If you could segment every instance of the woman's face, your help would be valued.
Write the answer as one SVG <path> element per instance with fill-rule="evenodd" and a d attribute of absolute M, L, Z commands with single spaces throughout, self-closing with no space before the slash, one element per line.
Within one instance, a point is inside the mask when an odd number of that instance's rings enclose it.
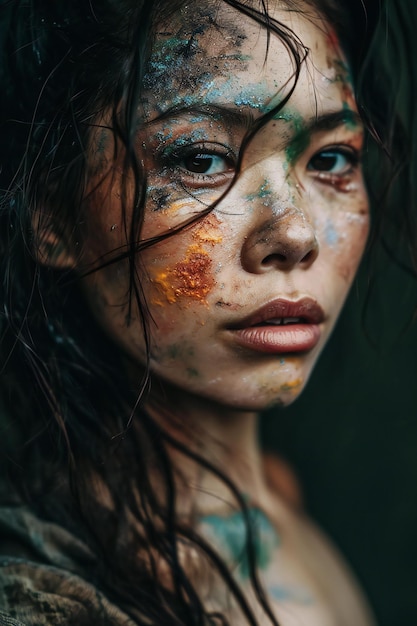
<path fill-rule="evenodd" d="M 150 314 L 151 373 L 185 398 L 199 396 L 236 409 L 259 410 L 277 403 L 287 404 L 300 393 L 335 323 L 360 259 L 368 232 L 368 204 L 360 167 L 362 128 L 357 119 L 348 70 L 334 34 L 320 18 L 309 19 L 271 3 L 273 17 L 292 29 L 309 52 L 289 102 L 254 136 L 244 151 L 241 174 L 213 211 L 191 227 L 146 249 L 137 259 L 137 266 Z M 253 122 L 285 98 L 294 82 L 295 63 L 282 41 L 272 33 L 268 46 L 266 29 L 228 6 L 198 3 L 198 8 L 185 7 L 169 24 L 160 28 L 145 81 L 142 121 L 136 141 L 148 175 L 146 211 L 141 240 L 158 236 L 197 215 L 225 193 L 233 177 L 243 137 Z M 84 278 L 84 289 L 94 315 L 121 348 L 137 365 L 144 365 L 146 356 L 143 328 L 134 306 L 128 323 L 129 266 L 123 260 Z M 93 193 L 86 213 L 82 266 L 126 246 L 128 238 L 122 216 L 118 167 Z M 113 148 L 105 130 L 95 133 L 93 149 L 101 164 L 111 161 Z"/>

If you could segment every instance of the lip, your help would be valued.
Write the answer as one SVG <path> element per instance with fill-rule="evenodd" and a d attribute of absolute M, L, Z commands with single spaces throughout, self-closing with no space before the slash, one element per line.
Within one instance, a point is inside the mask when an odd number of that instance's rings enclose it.
<path fill-rule="evenodd" d="M 236 342 L 241 346 L 259 352 L 275 354 L 302 352 L 308 351 L 315 347 L 321 338 L 321 330 L 320 325 L 325 319 L 324 311 L 314 299 L 308 298 L 303 298 L 297 301 L 278 299 L 271 301 L 249 316 L 229 327 Z M 283 325 L 267 324 L 269 320 L 281 318 L 302 318 L 299 322 Z"/>

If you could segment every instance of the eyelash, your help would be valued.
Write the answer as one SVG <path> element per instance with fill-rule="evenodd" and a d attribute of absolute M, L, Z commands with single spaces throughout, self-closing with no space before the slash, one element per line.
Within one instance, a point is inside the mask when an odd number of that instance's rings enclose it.
<path fill-rule="evenodd" d="M 186 146 L 170 150 L 168 154 L 163 155 L 163 161 L 165 166 L 170 170 L 180 176 L 184 185 L 191 187 L 216 187 L 221 186 L 231 179 L 234 173 L 237 157 L 231 149 L 222 144 L 193 144 Z M 218 159 L 224 162 L 224 171 L 208 174 L 204 172 L 193 171 L 185 166 L 185 162 L 194 159 L 196 168 L 198 167 L 197 160 L 203 160 Z"/>
<path fill-rule="evenodd" d="M 331 182 L 350 177 L 356 170 L 360 163 L 360 153 L 354 148 L 350 146 L 337 146 L 329 146 L 317 151 L 309 161 L 307 165 L 307 171 L 309 171 L 320 180 L 324 182 Z M 342 156 L 347 162 L 345 166 L 341 168 L 342 171 L 335 172 L 331 171 L 332 168 L 326 169 L 313 166 L 314 161 L 321 158 L 324 165 L 326 165 L 325 160 L 338 159 Z"/>
<path fill-rule="evenodd" d="M 231 180 L 234 175 L 237 157 L 231 149 L 223 144 L 213 143 L 201 143 L 199 144 L 191 144 L 179 147 L 175 146 L 165 152 L 162 156 L 163 164 L 169 171 L 180 179 L 181 186 L 192 189 L 206 189 L 222 187 Z M 316 152 L 307 163 L 307 171 L 322 184 L 341 185 L 341 191 L 343 185 L 350 182 L 360 163 L 360 152 L 351 146 L 330 145 Z M 194 159 L 195 167 L 198 168 L 198 159 L 202 164 L 205 159 L 208 166 L 213 165 L 212 159 L 217 159 L 223 162 L 224 170 L 209 174 L 205 172 L 192 171 L 185 163 Z M 337 172 L 331 171 L 333 167 L 325 168 L 329 164 L 343 157 L 347 161 L 345 166 L 339 168 Z M 321 157 L 324 168 L 320 168 L 317 162 Z"/>

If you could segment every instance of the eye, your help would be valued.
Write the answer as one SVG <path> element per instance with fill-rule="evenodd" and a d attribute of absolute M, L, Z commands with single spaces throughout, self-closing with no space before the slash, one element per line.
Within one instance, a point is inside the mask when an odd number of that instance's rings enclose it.
<path fill-rule="evenodd" d="M 327 149 L 319 152 L 314 155 L 309 162 L 307 168 L 308 170 L 332 175 L 341 176 L 350 172 L 354 166 L 358 164 L 359 157 L 355 151 L 348 148 L 336 148 L 334 149 Z"/>
<path fill-rule="evenodd" d="M 232 169 L 232 165 L 226 157 L 208 153 L 196 152 L 189 155 L 182 159 L 180 165 L 189 172 L 197 174 L 202 174 L 212 176 L 224 173 L 229 171 Z"/>

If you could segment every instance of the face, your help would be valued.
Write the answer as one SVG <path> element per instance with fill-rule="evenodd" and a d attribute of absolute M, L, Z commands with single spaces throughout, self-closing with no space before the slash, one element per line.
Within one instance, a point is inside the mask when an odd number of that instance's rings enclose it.
<path fill-rule="evenodd" d="M 309 51 L 293 92 L 287 103 L 252 137 L 243 152 L 239 176 L 227 192 L 237 170 L 241 143 L 251 125 L 281 102 L 294 86 L 295 62 L 283 42 L 273 33 L 267 46 L 267 33 L 263 27 L 229 7 L 199 3 L 199 8 L 184 7 L 169 24 L 160 27 L 146 78 L 141 122 L 136 141 L 147 172 L 148 191 L 141 240 L 159 236 L 202 214 L 215 201 L 217 206 L 188 228 L 145 249 L 137 258 L 137 266 L 150 314 L 150 347 L 152 375 L 184 398 L 204 398 L 222 406 L 256 411 L 277 403 L 288 404 L 299 394 L 331 332 L 352 282 L 368 233 L 368 205 L 359 162 L 363 131 L 358 121 L 346 62 L 330 27 L 308 9 L 309 19 L 272 2 L 271 15 L 291 29 Z M 128 322 L 129 267 L 121 261 L 84 278 L 85 295 L 97 319 L 138 369 L 145 363 L 146 353 L 142 323 L 134 307 Z M 81 268 L 110 257 L 126 247 L 126 226 L 122 219 L 118 166 L 92 194 L 86 210 Z M 111 143 L 104 130 L 93 138 L 93 150 L 103 163 L 112 159 Z"/>

